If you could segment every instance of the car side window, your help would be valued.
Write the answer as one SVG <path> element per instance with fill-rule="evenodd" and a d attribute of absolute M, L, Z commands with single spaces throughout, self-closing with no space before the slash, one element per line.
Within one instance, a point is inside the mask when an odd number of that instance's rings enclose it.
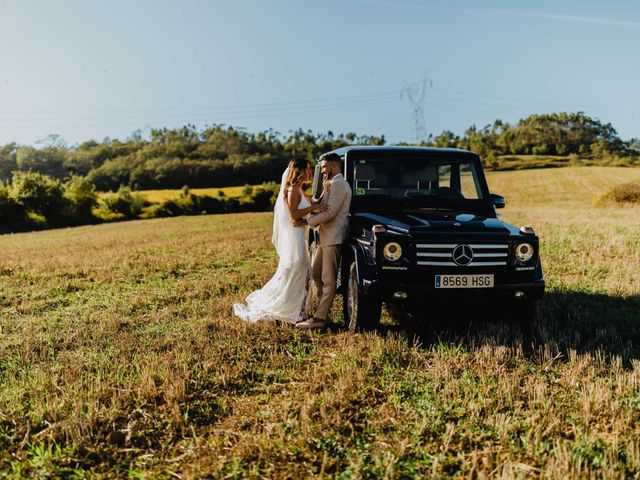
<path fill-rule="evenodd" d="M 463 195 L 466 199 L 479 199 L 478 193 L 480 190 L 479 186 L 476 183 L 476 177 L 473 173 L 472 166 L 470 165 L 461 165 L 460 172 L 460 183 L 461 191 Z"/>
<path fill-rule="evenodd" d="M 439 165 L 438 168 L 438 187 L 444 187 L 451 188 L 451 169 L 450 165 Z"/>

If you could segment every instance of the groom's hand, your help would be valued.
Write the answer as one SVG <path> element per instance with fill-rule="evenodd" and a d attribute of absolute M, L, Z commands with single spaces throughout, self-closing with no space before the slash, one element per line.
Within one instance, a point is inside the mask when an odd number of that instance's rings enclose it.
<path fill-rule="evenodd" d="M 324 197 L 326 193 L 328 196 L 330 188 L 331 184 L 331 180 L 324 180 L 323 183 L 323 195 Z"/>
<path fill-rule="evenodd" d="M 302 227 L 306 225 L 308 223 L 303 219 L 297 219 L 293 220 L 293 226 L 296 227 Z"/>

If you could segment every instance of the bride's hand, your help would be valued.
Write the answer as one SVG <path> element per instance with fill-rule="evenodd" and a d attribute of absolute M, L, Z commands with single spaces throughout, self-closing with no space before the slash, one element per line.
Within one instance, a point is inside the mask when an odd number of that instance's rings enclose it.
<path fill-rule="evenodd" d="M 319 202 L 317 203 L 312 204 L 312 208 L 311 211 L 314 212 L 324 212 L 328 210 L 328 205 Z"/>

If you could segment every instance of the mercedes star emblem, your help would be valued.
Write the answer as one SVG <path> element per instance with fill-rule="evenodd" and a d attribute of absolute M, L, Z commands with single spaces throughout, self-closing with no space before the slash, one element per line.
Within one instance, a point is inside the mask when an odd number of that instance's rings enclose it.
<path fill-rule="evenodd" d="M 469 265 L 472 261 L 474 256 L 472 248 L 468 245 L 458 245 L 453 249 L 452 256 L 453 260 L 457 265 L 461 266 L 465 266 Z"/>

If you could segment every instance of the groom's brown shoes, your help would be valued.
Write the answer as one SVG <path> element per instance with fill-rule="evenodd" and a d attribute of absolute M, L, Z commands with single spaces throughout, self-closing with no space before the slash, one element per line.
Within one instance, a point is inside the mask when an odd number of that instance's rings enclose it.
<path fill-rule="evenodd" d="M 316 329 L 327 329 L 327 323 L 326 321 L 314 318 L 309 319 L 295 324 L 295 328 L 303 330 Z"/>

